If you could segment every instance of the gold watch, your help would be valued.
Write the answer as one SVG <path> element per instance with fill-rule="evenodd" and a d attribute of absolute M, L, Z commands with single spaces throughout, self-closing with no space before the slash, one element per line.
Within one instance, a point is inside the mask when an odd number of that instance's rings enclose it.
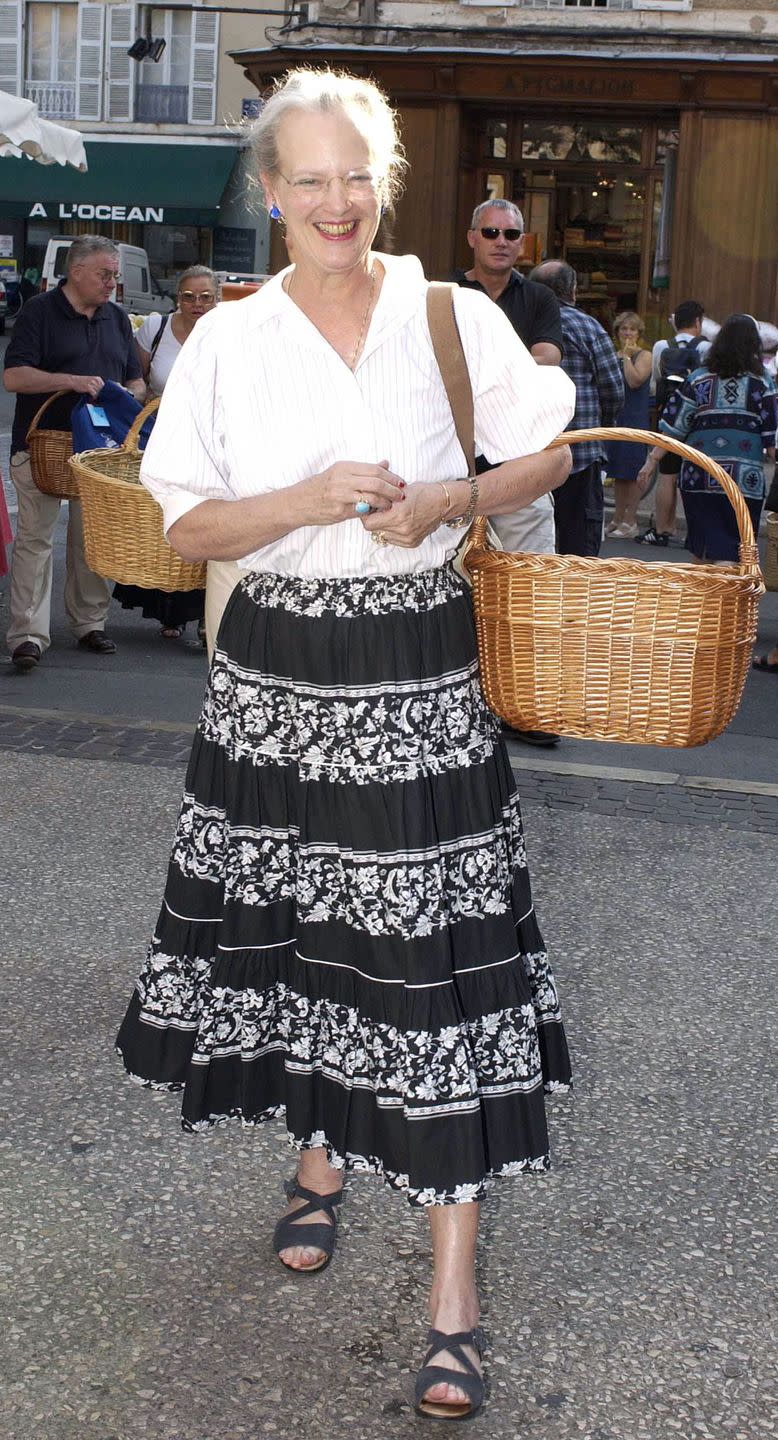
<path fill-rule="evenodd" d="M 470 499 L 466 510 L 461 516 L 450 519 L 445 522 L 450 528 L 456 529 L 468 527 L 474 518 L 479 496 L 478 476 L 474 475 L 465 476 L 470 486 Z"/>

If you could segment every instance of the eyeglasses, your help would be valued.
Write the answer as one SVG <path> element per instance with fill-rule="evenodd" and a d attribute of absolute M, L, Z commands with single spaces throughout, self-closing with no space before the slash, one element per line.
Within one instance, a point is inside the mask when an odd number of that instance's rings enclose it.
<path fill-rule="evenodd" d="M 113 285 L 117 282 L 118 276 L 118 271 L 104 269 L 93 272 L 103 285 Z"/>
<path fill-rule="evenodd" d="M 199 302 L 208 305 L 213 304 L 215 300 L 215 293 L 209 291 L 197 293 L 187 290 L 178 293 L 178 300 L 188 303 Z"/>
<path fill-rule="evenodd" d="M 486 240 L 495 240 L 502 234 L 510 242 L 514 242 L 521 238 L 523 234 L 522 229 L 511 227 L 507 228 L 503 228 L 492 226 L 488 226 L 480 228 L 480 233 Z"/>
<path fill-rule="evenodd" d="M 350 171 L 343 175 L 335 175 L 326 178 L 319 176 L 305 174 L 291 178 L 287 177 L 280 172 L 281 177 L 300 198 L 320 199 L 326 195 L 332 182 L 337 179 L 341 181 L 348 195 L 352 198 L 373 194 L 379 189 L 380 179 L 367 169 Z"/>

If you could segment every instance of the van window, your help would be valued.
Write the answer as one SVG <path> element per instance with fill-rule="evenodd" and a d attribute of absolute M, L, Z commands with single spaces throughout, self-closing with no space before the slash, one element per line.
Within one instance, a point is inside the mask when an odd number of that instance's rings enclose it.
<path fill-rule="evenodd" d="M 57 246 L 54 254 L 53 267 L 53 272 L 54 278 L 58 280 L 65 276 L 67 257 L 70 247 L 70 243 Z"/>
<path fill-rule="evenodd" d="M 129 259 L 125 261 L 123 277 L 125 292 L 132 294 L 144 294 L 148 292 L 148 273 L 145 267 Z"/>

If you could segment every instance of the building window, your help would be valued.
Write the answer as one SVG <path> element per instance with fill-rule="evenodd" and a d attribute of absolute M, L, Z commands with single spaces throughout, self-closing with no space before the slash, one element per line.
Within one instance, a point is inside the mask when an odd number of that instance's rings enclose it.
<path fill-rule="evenodd" d="M 76 110 L 77 39 L 78 5 L 42 3 L 35 0 L 27 8 L 27 65 L 25 85 L 25 95 L 37 105 L 42 116 L 49 118 L 73 118 Z"/>
<path fill-rule="evenodd" d="M 548 9 L 577 8 L 606 8 L 612 11 L 633 10 L 638 0 L 513 0 L 525 8 Z M 681 5 L 687 6 L 687 0 L 646 0 L 646 5 L 655 3 L 659 5 L 670 4 L 674 7 Z M 485 3 L 485 0 L 464 0 L 464 3 Z"/>
<path fill-rule="evenodd" d="M 192 40 L 192 18 L 190 12 L 151 10 L 151 34 L 165 39 L 167 45 L 159 62 L 145 61 L 140 65 L 136 96 L 135 119 L 151 123 L 185 123 L 188 118 L 189 88 Z"/>

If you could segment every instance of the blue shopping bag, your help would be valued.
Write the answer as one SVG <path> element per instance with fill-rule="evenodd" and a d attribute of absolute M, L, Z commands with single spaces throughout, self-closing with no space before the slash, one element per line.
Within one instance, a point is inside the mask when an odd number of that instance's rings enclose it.
<path fill-rule="evenodd" d="M 132 394 L 115 382 L 107 381 L 94 401 L 87 396 L 82 396 L 72 410 L 71 421 L 74 455 L 87 450 L 102 448 L 116 448 L 123 443 L 130 428 L 142 407 Z M 151 414 L 140 431 L 139 448 L 144 449 L 154 424 L 156 416 Z"/>

